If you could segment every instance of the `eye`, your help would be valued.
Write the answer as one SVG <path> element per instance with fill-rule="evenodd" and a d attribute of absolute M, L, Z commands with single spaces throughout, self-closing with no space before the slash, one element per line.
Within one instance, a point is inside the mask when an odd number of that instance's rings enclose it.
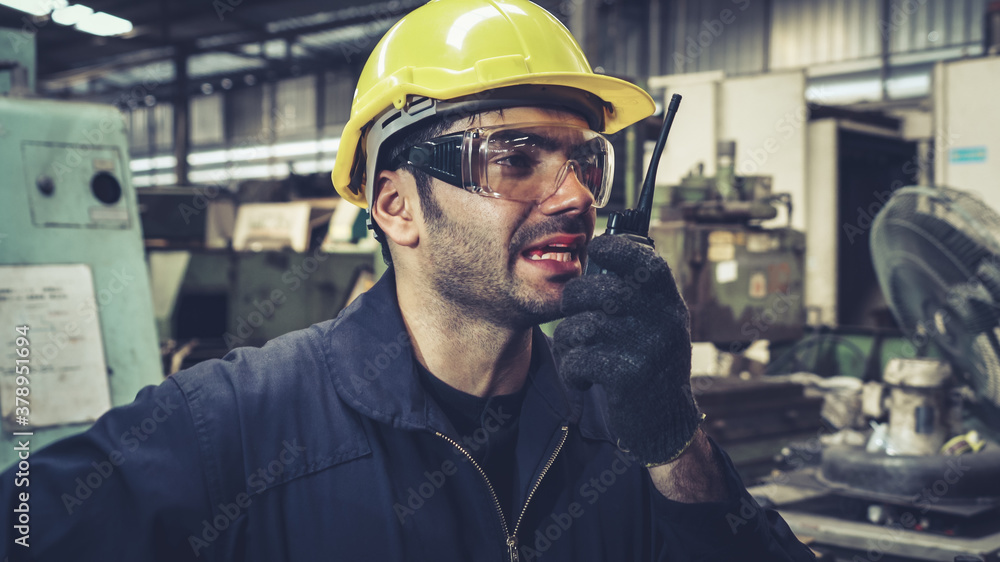
<path fill-rule="evenodd" d="M 492 164 L 516 169 L 527 170 L 532 168 L 537 164 L 536 159 L 527 154 L 520 152 L 516 152 L 510 151 L 492 161 Z"/>

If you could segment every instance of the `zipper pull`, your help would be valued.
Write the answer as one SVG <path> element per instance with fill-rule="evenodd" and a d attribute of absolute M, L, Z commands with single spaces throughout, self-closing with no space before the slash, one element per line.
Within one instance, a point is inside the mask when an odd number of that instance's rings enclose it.
<path fill-rule="evenodd" d="M 519 558 L 517 550 L 517 540 L 515 536 L 510 536 L 507 540 L 507 544 L 509 552 L 509 556 L 510 562 L 518 562 Z"/>

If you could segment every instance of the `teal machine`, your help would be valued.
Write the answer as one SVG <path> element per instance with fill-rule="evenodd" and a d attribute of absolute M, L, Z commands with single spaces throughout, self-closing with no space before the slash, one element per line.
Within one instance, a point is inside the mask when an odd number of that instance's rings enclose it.
<path fill-rule="evenodd" d="M 84 430 L 110 407 L 131 402 L 141 387 L 163 381 L 135 190 L 131 183 L 125 125 L 118 110 L 109 106 L 16 97 L 32 89 L 34 41 L 19 30 L 0 30 L 0 190 L 0 401 L 2 417 L 0 468 L 17 461 L 16 443 L 28 440 L 31 452 L 58 439 Z"/>

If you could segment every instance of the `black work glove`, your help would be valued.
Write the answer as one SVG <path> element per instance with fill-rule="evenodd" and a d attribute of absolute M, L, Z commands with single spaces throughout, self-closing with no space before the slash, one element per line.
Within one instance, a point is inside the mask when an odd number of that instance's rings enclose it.
<path fill-rule="evenodd" d="M 616 235 L 602 235 L 594 239 L 588 247 L 589 259 L 608 270 L 608 274 L 583 276 L 566 283 L 562 299 L 562 311 L 566 317 L 556 328 L 554 338 L 560 361 L 559 371 L 566 383 L 585 391 L 593 382 L 603 385 L 608 398 L 608 422 L 621 447 L 628 450 L 647 466 L 667 463 L 678 457 L 692 440 L 702 418 L 693 399 L 690 386 L 691 352 L 688 310 L 679 293 L 668 265 L 649 247 Z"/>

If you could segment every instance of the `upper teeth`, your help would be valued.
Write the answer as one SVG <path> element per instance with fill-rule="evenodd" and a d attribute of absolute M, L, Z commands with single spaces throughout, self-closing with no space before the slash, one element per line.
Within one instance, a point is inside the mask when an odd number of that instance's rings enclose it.
<path fill-rule="evenodd" d="M 537 254 L 533 254 L 528 257 L 532 260 L 546 260 L 548 259 L 561 262 L 566 262 L 570 261 L 572 257 L 570 253 L 566 252 L 548 252 L 550 253 Z"/>

